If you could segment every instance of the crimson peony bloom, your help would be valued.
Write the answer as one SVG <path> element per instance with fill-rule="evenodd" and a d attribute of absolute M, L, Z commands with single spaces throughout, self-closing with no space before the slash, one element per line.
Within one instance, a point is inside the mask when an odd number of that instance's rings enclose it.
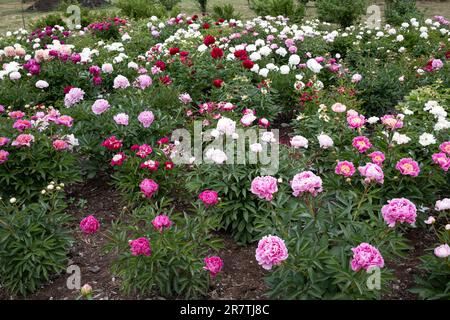
<path fill-rule="evenodd" d="M 220 88 L 222 86 L 223 82 L 224 81 L 220 79 L 216 79 L 214 80 L 213 81 L 213 85 L 218 88 Z"/>
<path fill-rule="evenodd" d="M 219 47 L 214 47 L 211 51 L 211 57 L 215 59 L 217 59 L 222 58 L 224 54 L 222 49 L 218 48 Z"/>

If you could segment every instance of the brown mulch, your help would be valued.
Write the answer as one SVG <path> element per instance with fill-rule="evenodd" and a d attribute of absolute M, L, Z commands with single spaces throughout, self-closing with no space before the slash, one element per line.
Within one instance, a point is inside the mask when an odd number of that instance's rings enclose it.
<path fill-rule="evenodd" d="M 419 257 L 425 254 L 425 249 L 430 248 L 436 240 L 434 236 L 422 229 L 416 228 L 418 229 L 411 229 L 406 235 L 412 247 L 408 255 L 404 260 L 393 262 L 387 261 L 386 263 L 387 267 L 393 269 L 396 279 L 390 285 L 392 291 L 383 297 L 384 299 L 393 300 L 417 300 L 418 296 L 415 294 L 410 292 L 409 290 L 415 287 L 415 283 L 414 278 L 417 276 L 423 276 L 423 272 L 417 268 L 420 263 Z"/>

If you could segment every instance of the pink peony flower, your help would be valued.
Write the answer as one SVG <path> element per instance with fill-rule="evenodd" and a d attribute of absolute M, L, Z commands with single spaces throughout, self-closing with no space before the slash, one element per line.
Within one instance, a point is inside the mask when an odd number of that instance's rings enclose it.
<path fill-rule="evenodd" d="M 398 129 L 403 127 L 403 123 L 401 119 L 397 116 L 397 117 L 393 115 L 383 115 L 385 116 L 381 117 L 381 121 L 388 129 L 393 130 Z"/>
<path fill-rule="evenodd" d="M 354 138 L 352 144 L 360 153 L 364 153 L 365 152 L 372 147 L 372 145 L 367 137 L 363 136 L 358 136 Z"/>
<path fill-rule="evenodd" d="M 83 100 L 85 92 L 79 88 L 71 88 L 67 94 L 66 94 L 64 99 L 64 103 L 66 107 L 71 107 L 77 103 Z"/>
<path fill-rule="evenodd" d="M 299 148 L 308 148 L 308 141 L 305 137 L 297 135 L 297 136 L 292 137 L 290 141 L 290 145 L 294 148 L 296 149 Z"/>
<path fill-rule="evenodd" d="M 152 85 L 152 80 L 150 76 L 143 74 L 145 75 L 142 75 L 138 76 L 134 84 L 134 86 L 140 88 L 141 90 L 145 90 L 147 88 Z"/>
<path fill-rule="evenodd" d="M 339 175 L 344 175 L 342 176 L 348 177 L 352 176 L 355 172 L 355 168 L 352 162 L 346 161 L 339 161 L 335 169 L 335 173 Z"/>
<path fill-rule="evenodd" d="M 121 75 L 118 75 L 114 80 L 113 88 L 116 89 L 124 89 L 130 86 L 129 80 L 125 77 Z"/>
<path fill-rule="evenodd" d="M 192 99 L 191 96 L 187 93 L 183 93 L 179 95 L 179 99 L 182 103 L 186 105 L 190 103 L 191 101 L 192 103 Z"/>
<path fill-rule="evenodd" d="M 136 151 L 136 155 L 139 157 L 143 159 L 145 158 L 153 152 L 153 151 L 152 147 L 146 144 L 142 144 L 144 145 L 136 145 L 131 148 L 134 151 Z"/>
<path fill-rule="evenodd" d="M 216 205 L 218 202 L 218 194 L 216 191 L 212 190 L 205 190 L 199 194 L 199 198 L 204 204 L 207 207 Z"/>
<path fill-rule="evenodd" d="M 381 166 L 385 159 L 385 157 L 384 153 L 379 151 L 376 151 L 371 153 L 370 152 L 369 156 L 374 164 Z"/>
<path fill-rule="evenodd" d="M 442 152 L 448 154 L 446 155 L 450 155 L 450 141 L 447 141 L 443 143 L 439 146 L 439 148 Z"/>
<path fill-rule="evenodd" d="M 55 121 L 55 123 L 59 125 L 63 125 L 68 127 L 72 127 L 73 123 L 73 118 L 67 115 L 61 115 L 63 116 L 59 116 Z"/>
<path fill-rule="evenodd" d="M 15 121 L 13 125 L 13 128 L 19 130 L 17 131 L 22 132 L 27 129 L 30 129 L 32 126 L 30 121 L 21 119 L 19 119 Z"/>
<path fill-rule="evenodd" d="M 412 202 L 405 198 L 394 198 L 396 199 L 389 200 L 387 204 L 382 207 L 381 211 L 384 219 L 390 228 L 395 226 L 397 222 L 402 223 L 406 222 L 410 224 L 414 224 L 416 220 L 416 206 Z"/>
<path fill-rule="evenodd" d="M 361 269 L 368 271 L 371 267 L 375 267 L 384 268 L 384 260 L 380 253 L 378 249 L 367 243 L 362 243 L 356 247 L 351 249 L 353 252 L 353 259 L 351 262 L 351 266 L 352 270 L 357 272 Z"/>
<path fill-rule="evenodd" d="M 448 170 L 450 167 L 450 159 L 445 153 L 441 152 L 442 153 L 436 153 L 432 155 L 432 159 L 434 163 L 439 165 L 444 171 L 448 171 Z"/>
<path fill-rule="evenodd" d="M 164 228 L 169 228 L 172 224 L 172 222 L 167 215 L 158 215 L 152 220 L 152 224 L 156 230 L 159 230 L 159 232 L 163 233 Z"/>
<path fill-rule="evenodd" d="M 12 142 L 12 146 L 19 146 L 17 147 L 25 146 L 30 147 L 31 142 L 34 142 L 35 139 L 33 135 L 29 134 L 21 134 Z"/>
<path fill-rule="evenodd" d="M 156 193 L 159 187 L 157 183 L 154 180 L 150 179 L 145 179 L 139 184 L 141 192 L 146 196 L 144 197 L 150 198 Z"/>
<path fill-rule="evenodd" d="M 58 139 L 54 141 L 53 142 L 52 144 L 54 149 L 58 151 L 64 150 L 69 148 L 69 146 L 67 142 L 63 140 Z"/>
<path fill-rule="evenodd" d="M 362 115 L 357 114 L 355 115 L 349 115 L 347 118 L 347 122 L 350 128 L 355 129 L 363 127 L 366 121 L 365 117 Z"/>
<path fill-rule="evenodd" d="M 439 211 L 450 210 L 450 198 L 444 198 L 444 199 L 436 201 L 435 208 L 436 211 Z"/>
<path fill-rule="evenodd" d="M 145 256 L 150 256 L 151 254 L 151 248 L 150 243 L 148 239 L 144 237 L 140 237 L 140 238 L 134 240 L 130 240 L 129 242 L 131 254 L 134 256 L 144 255 Z"/>
<path fill-rule="evenodd" d="M 0 147 L 5 145 L 9 143 L 10 141 L 10 139 L 6 137 L 0 137 Z"/>
<path fill-rule="evenodd" d="M 304 171 L 299 173 L 294 176 L 291 182 L 291 187 L 293 191 L 293 195 L 296 197 L 300 196 L 306 192 L 310 193 L 314 196 L 323 191 L 322 184 L 322 179 L 310 171 Z"/>
<path fill-rule="evenodd" d="M 113 156 L 113 158 L 111 160 L 111 166 L 120 166 L 122 165 L 124 160 L 126 159 L 126 155 L 122 152 L 119 153 Z"/>
<path fill-rule="evenodd" d="M 362 75 L 358 74 L 354 74 L 352 77 L 351 81 L 353 82 L 351 83 L 359 83 L 362 79 Z"/>
<path fill-rule="evenodd" d="M 401 160 L 397 162 L 396 167 L 396 169 L 400 171 L 402 175 L 409 175 L 415 177 L 420 173 L 420 169 L 418 163 L 411 158 L 402 158 Z"/>
<path fill-rule="evenodd" d="M 0 150 L 0 164 L 2 164 L 8 160 L 9 152 L 4 150 Z"/>
<path fill-rule="evenodd" d="M 90 215 L 81 220 L 80 224 L 80 228 L 84 233 L 89 234 L 93 234 L 97 232 L 100 226 L 99 222 L 98 221 L 93 215 Z"/>
<path fill-rule="evenodd" d="M 99 115 L 106 111 L 108 108 L 109 110 L 110 105 L 108 101 L 104 99 L 97 99 L 92 106 L 92 110 L 94 114 Z"/>
<path fill-rule="evenodd" d="M 24 117 L 25 115 L 25 113 L 21 111 L 12 111 L 8 113 L 8 116 L 13 119 L 20 119 Z"/>
<path fill-rule="evenodd" d="M 154 114 L 150 111 L 146 111 L 148 110 L 141 112 L 138 117 L 139 122 L 145 127 L 143 128 L 147 128 L 153 123 L 154 119 Z"/>
<path fill-rule="evenodd" d="M 264 199 L 268 201 L 271 201 L 273 197 L 273 194 L 278 191 L 277 184 L 277 179 L 271 176 L 260 176 L 262 177 L 257 177 L 252 181 L 251 186 L 251 192 L 259 197 L 259 198 Z"/>
<path fill-rule="evenodd" d="M 208 270 L 209 271 L 211 276 L 214 277 L 221 271 L 223 266 L 223 262 L 221 258 L 217 256 L 211 256 L 213 257 L 208 257 L 204 258 L 204 261 L 205 265 L 203 268 L 204 270 Z"/>
<path fill-rule="evenodd" d="M 110 150 L 115 150 L 119 149 L 123 146 L 122 141 L 123 140 L 118 140 L 115 136 L 111 136 L 102 142 L 102 146 L 103 146 Z"/>
<path fill-rule="evenodd" d="M 439 246 L 434 249 L 434 253 L 437 257 L 442 258 L 446 258 L 450 256 L 450 247 L 448 244 L 444 244 Z"/>
<path fill-rule="evenodd" d="M 129 116 L 127 114 L 123 113 L 116 114 L 113 118 L 116 123 L 116 124 L 121 125 L 128 126 L 129 122 Z"/>
<path fill-rule="evenodd" d="M 372 163 L 368 163 L 364 166 L 360 166 L 358 169 L 360 173 L 364 178 L 365 176 L 365 183 L 369 183 L 374 181 L 377 183 L 383 184 L 384 182 L 384 174 L 380 166 L 376 164 Z"/>
<path fill-rule="evenodd" d="M 288 250 L 283 240 L 276 236 L 269 235 L 265 236 L 259 241 L 255 256 L 257 261 L 264 269 L 269 270 L 275 265 L 279 265 L 288 258 Z"/>
<path fill-rule="evenodd" d="M 158 170 L 159 164 L 159 162 L 155 160 L 148 160 L 140 164 L 140 168 L 145 169 L 147 169 L 153 172 Z"/>

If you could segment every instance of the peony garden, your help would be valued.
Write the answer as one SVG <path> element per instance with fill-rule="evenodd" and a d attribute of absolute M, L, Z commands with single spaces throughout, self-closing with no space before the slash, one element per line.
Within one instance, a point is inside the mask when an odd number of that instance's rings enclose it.
<path fill-rule="evenodd" d="M 244 18 L 229 5 L 191 15 L 158 3 L 144 13 L 137 11 L 146 7 L 135 0 L 133 9 L 122 3 L 114 14 L 81 12 L 81 20 L 74 26 L 63 17 L 49 15 L 28 28 L 11 25 L 0 37 L 0 299 L 14 299 L 162 299 L 401 300 L 450 300 L 450 21 L 441 15 L 425 16 L 418 11 L 393 17 L 387 7 L 383 17 L 366 16 L 367 1 L 340 2 L 346 16 L 333 18 L 328 9 L 338 14 L 335 0 L 316 0 L 318 17 L 309 17 L 302 1 L 249 1 L 254 17 Z"/>

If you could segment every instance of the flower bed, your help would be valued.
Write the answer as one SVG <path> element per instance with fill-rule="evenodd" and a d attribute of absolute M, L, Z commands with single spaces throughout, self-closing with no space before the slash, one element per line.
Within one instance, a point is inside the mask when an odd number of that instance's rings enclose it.
<path fill-rule="evenodd" d="M 223 245 L 219 235 L 227 232 L 237 244 L 255 247 L 255 265 L 265 270 L 268 297 L 286 299 L 378 299 L 389 293 L 396 274 L 392 267 L 414 250 L 406 235 L 416 229 L 432 235 L 433 242 L 421 258 L 422 277 L 415 281 L 413 292 L 421 298 L 448 299 L 449 266 L 450 124 L 448 118 L 450 69 L 449 26 L 442 20 L 411 20 L 398 27 L 385 26 L 377 31 L 361 25 L 336 30 L 329 24 L 311 20 L 296 25 L 281 17 L 256 18 L 248 21 L 214 21 L 207 17 L 181 15 L 170 19 L 131 22 L 117 17 L 97 22 L 80 31 L 68 31 L 61 27 L 50 27 L 28 34 L 24 29 L 0 39 L 0 61 L 0 166 L 1 198 L 0 231 L 9 240 L 0 246 L 0 256 L 10 261 L 0 266 L 1 284 L 9 293 L 26 295 L 63 269 L 70 242 L 68 217 L 63 214 L 66 198 L 42 200 L 60 183 L 69 185 L 105 174 L 127 207 L 115 218 L 111 228 L 105 228 L 101 218 L 86 212 L 80 221 L 77 240 L 100 234 L 107 240 L 106 249 L 116 253 L 110 269 L 126 293 L 148 294 L 154 292 L 166 297 L 202 298 L 219 286 L 226 261 L 218 255 Z M 43 237 L 21 230 L 31 240 L 10 238 L 8 231 L 21 227 L 25 208 L 35 208 L 34 223 L 56 238 L 57 252 L 54 246 L 27 246 L 28 251 L 11 248 Z M 43 256 L 51 252 L 59 257 L 50 269 L 36 257 L 36 268 L 23 267 L 23 260 L 30 255 Z M 9 273 L 18 264 L 28 276 Z M 55 220 L 48 221 L 44 211 L 50 211 Z M 83 287 L 83 295 L 92 296 L 89 287 Z"/>

